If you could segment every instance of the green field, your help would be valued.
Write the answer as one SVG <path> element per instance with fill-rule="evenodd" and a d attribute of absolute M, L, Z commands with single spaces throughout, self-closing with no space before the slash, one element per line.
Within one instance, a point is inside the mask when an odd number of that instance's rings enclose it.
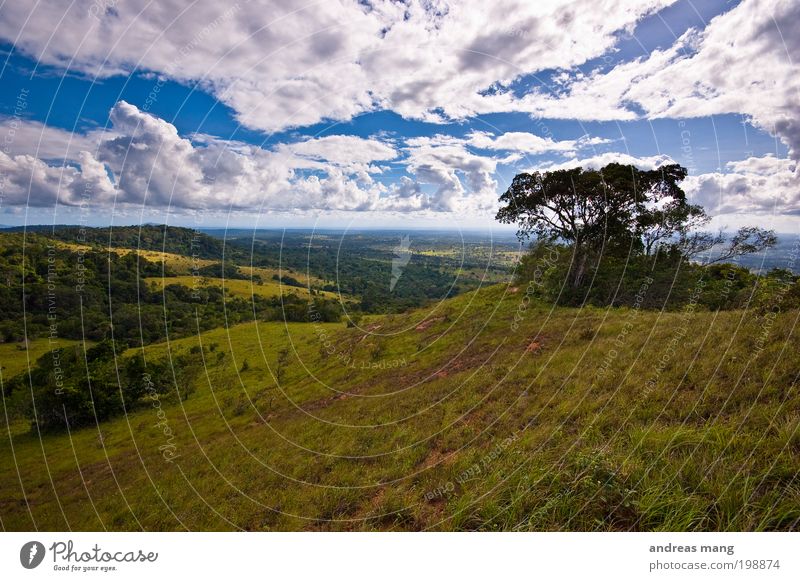
<path fill-rule="evenodd" d="M 194 270 L 214 264 L 218 261 L 196 257 L 184 256 L 179 254 L 142 249 L 137 249 L 114 247 L 103 247 L 72 243 L 62 242 L 60 241 L 56 243 L 58 247 L 74 251 L 83 251 L 96 250 L 110 252 L 119 256 L 125 256 L 129 254 L 135 254 L 151 262 L 162 264 L 173 272 L 179 275 L 188 275 Z"/>
<path fill-rule="evenodd" d="M 20 343 L 0 343 L 0 364 L 3 378 L 8 379 L 25 371 L 47 352 L 80 343 L 79 341 L 64 339 L 38 339 Z M 88 346 L 94 342 L 87 342 Z"/>
<path fill-rule="evenodd" d="M 269 279 L 261 281 L 237 279 L 225 279 L 210 277 L 186 276 L 178 276 L 174 277 L 151 277 L 145 279 L 147 283 L 155 286 L 160 289 L 166 285 L 177 284 L 191 288 L 207 286 L 218 286 L 223 288 L 226 294 L 231 297 L 251 298 L 252 296 L 275 297 L 292 292 L 302 297 L 311 296 L 310 291 L 307 287 L 301 287 L 291 286 Z M 336 298 L 338 294 L 325 291 L 319 291 L 320 295 L 329 298 Z"/>
<path fill-rule="evenodd" d="M 306 272 L 299 272 L 293 269 L 281 268 L 252 267 L 248 266 L 239 266 L 239 271 L 249 279 L 255 276 L 260 277 L 265 282 L 273 280 L 272 276 L 289 276 L 294 278 L 306 287 L 320 287 L 324 285 L 325 281 Z"/>
<path fill-rule="evenodd" d="M 338 324 L 250 323 L 144 348 L 148 357 L 172 357 L 201 346 L 206 367 L 189 399 L 161 398 L 158 409 L 146 403 L 123 417 L 67 434 L 20 433 L 0 443 L 0 462 L 5 466 L 0 483 L 0 513 L 5 530 L 613 530 L 770 530 L 796 528 L 800 514 L 800 415 L 797 311 L 783 312 L 773 319 L 745 311 L 664 313 L 626 308 L 554 308 L 525 300 L 522 292 L 497 285 L 403 315 L 373 316 L 362 330 Z"/>

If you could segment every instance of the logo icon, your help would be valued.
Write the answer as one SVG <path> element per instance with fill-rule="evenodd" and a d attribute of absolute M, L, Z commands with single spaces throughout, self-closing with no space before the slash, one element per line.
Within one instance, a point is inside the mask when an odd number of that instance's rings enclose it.
<path fill-rule="evenodd" d="M 20 551 L 20 561 L 23 567 L 27 569 L 33 569 L 40 565 L 44 558 L 45 554 L 45 548 L 43 544 L 37 541 L 30 541 L 23 545 Z"/>
<path fill-rule="evenodd" d="M 409 235 L 405 235 L 400 240 L 399 244 L 393 248 L 394 254 L 392 261 L 392 266 L 390 286 L 389 290 L 392 292 L 403 273 L 403 271 L 409 262 L 412 256 L 412 252 L 410 250 L 410 239 Z"/>

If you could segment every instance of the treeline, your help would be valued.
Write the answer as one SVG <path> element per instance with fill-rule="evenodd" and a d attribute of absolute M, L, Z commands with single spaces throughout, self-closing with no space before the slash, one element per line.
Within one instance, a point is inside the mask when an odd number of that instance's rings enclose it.
<path fill-rule="evenodd" d="M 217 260 L 215 264 L 199 267 L 197 274 L 208 277 L 234 279 L 251 279 L 239 269 L 239 265 L 290 269 L 310 274 L 328 282 L 320 290 L 343 293 L 359 300 L 353 307 L 364 313 L 383 313 L 400 312 L 473 289 L 478 283 L 456 275 L 469 268 L 484 269 L 485 264 L 471 264 L 441 256 L 416 254 L 398 271 L 392 272 L 393 247 L 399 241 L 396 235 L 349 236 L 342 240 L 322 238 L 315 239 L 310 250 L 306 233 L 259 232 L 254 240 L 252 234 L 225 241 L 194 229 L 161 225 L 126 226 L 100 228 L 59 225 L 27 227 L 28 237 L 33 233 L 66 243 L 86 245 L 106 256 L 108 247 L 161 251 L 189 257 Z M 283 283 L 288 286 L 306 286 L 289 277 Z M 5 231 L 21 233 L 22 228 L 13 228 Z M 400 274 L 391 285 L 393 274 Z M 172 275 L 167 267 L 163 274 Z"/>
<path fill-rule="evenodd" d="M 107 227 L 87 227 L 67 225 L 57 225 L 55 226 L 34 226 L 9 228 L 4 231 L 20 233 L 24 230 L 29 233 L 40 234 L 48 238 L 72 244 L 80 244 L 105 248 L 126 248 L 165 252 L 208 259 L 221 259 L 223 255 L 223 241 L 193 229 L 162 225 L 121 226 Z"/>
<path fill-rule="evenodd" d="M 733 235 L 706 231 L 710 218 L 701 206 L 690 204 L 680 184 L 687 176 L 687 169 L 673 163 L 650 171 L 612 162 L 599 170 L 579 168 L 518 174 L 507 191 L 500 197 L 501 207 L 497 214 L 498 221 L 517 224 L 520 239 L 536 238 L 531 251 L 520 264 L 517 280 L 527 283 L 530 291 L 539 293 L 558 304 L 574 306 L 589 304 L 601 306 L 636 305 L 642 308 L 674 308 L 688 304 L 717 309 L 756 307 L 760 309 L 797 307 L 799 292 L 796 276 L 789 270 L 775 269 L 763 277 L 735 264 L 743 256 L 766 251 L 777 244 L 775 232 L 755 226 L 742 227 Z"/>

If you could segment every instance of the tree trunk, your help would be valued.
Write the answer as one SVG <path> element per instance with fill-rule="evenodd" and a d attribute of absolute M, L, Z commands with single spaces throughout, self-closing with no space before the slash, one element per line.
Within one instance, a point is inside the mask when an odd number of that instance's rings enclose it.
<path fill-rule="evenodd" d="M 581 247 L 576 247 L 576 261 L 573 270 L 573 274 L 571 284 L 573 288 L 577 288 L 581 285 L 583 277 L 585 273 L 587 260 L 587 254 Z"/>

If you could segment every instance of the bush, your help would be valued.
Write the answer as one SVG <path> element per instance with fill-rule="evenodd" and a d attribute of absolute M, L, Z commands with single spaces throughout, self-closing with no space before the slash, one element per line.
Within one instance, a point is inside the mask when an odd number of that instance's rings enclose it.
<path fill-rule="evenodd" d="M 22 414 L 30 420 L 32 425 L 43 431 L 59 431 L 92 424 L 132 410 L 153 394 L 174 395 L 184 400 L 193 390 L 193 380 L 202 367 L 198 356 L 190 354 L 176 356 L 173 360 L 151 361 L 146 364 L 142 354 L 124 359 L 118 356 L 124 348 L 109 340 L 104 340 L 84 353 L 81 345 L 48 352 L 39 358 L 29 374 L 21 374 L 9 382 L 7 389 Z M 34 389 L 27 389 L 29 380 Z"/>
<path fill-rule="evenodd" d="M 716 264 L 704 266 L 690 262 L 673 250 L 663 250 L 654 256 L 634 255 L 628 257 L 611 254 L 595 259 L 595 266 L 578 286 L 567 284 L 574 257 L 570 246 L 539 243 L 531 246 L 529 252 L 521 259 L 516 271 L 515 284 L 526 287 L 526 293 L 563 306 L 578 306 L 586 304 L 597 306 L 638 306 L 642 308 L 675 310 L 693 302 L 700 308 L 715 310 L 753 307 L 762 310 L 777 306 L 782 310 L 800 307 L 800 284 L 797 277 L 788 271 L 777 269 L 761 277 L 740 266 L 733 264 Z"/>

